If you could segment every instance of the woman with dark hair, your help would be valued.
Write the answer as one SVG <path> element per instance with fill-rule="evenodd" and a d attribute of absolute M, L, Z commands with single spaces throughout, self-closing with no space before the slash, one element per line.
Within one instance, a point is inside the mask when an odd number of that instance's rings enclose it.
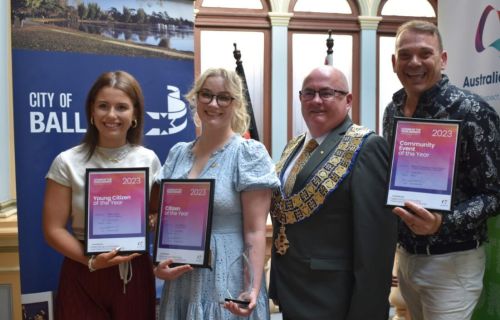
<path fill-rule="evenodd" d="M 150 184 L 161 165 L 158 158 L 154 152 L 141 146 L 144 116 L 144 98 L 139 84 L 133 76 L 123 71 L 103 73 L 95 82 L 88 94 L 86 102 L 87 129 L 83 143 L 60 153 L 54 160 L 46 177 L 46 187 L 43 214 L 43 229 L 45 238 L 49 245 L 65 256 L 61 269 L 59 285 L 55 307 L 55 319 L 95 319 L 155 319 L 155 294 L 153 268 L 149 255 L 145 254 L 118 255 L 119 249 L 89 257 L 84 255 L 85 221 L 84 205 L 85 189 L 85 173 L 87 168 L 106 168 L 149 167 Z M 71 220 L 71 233 L 66 227 Z"/>

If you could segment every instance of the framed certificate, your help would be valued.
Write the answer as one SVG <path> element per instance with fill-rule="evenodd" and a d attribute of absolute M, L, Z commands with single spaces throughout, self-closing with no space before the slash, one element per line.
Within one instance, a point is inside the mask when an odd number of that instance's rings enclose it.
<path fill-rule="evenodd" d="M 450 211 L 452 203 L 459 144 L 460 121 L 404 118 L 395 117 L 395 120 L 390 168 L 389 185 L 386 204 L 392 206 L 404 206 L 404 201 L 412 201 L 427 209 L 442 211 Z"/>
<path fill-rule="evenodd" d="M 189 264 L 195 267 L 210 267 L 210 243 L 214 189 L 215 179 L 165 179 L 161 181 L 159 214 L 154 257 L 155 263 L 168 259 L 173 259 L 173 265 Z"/>
<path fill-rule="evenodd" d="M 86 221 L 85 228 L 85 253 L 89 255 L 107 252 L 119 247 L 121 253 L 148 252 L 147 221 L 149 194 L 149 168 L 114 168 L 112 169 L 87 169 L 85 184 L 85 217 Z"/>

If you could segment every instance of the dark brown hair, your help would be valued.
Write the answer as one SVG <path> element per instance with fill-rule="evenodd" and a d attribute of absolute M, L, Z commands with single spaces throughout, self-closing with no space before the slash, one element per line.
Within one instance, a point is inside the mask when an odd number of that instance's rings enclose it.
<path fill-rule="evenodd" d="M 129 144 L 140 145 L 142 141 L 142 137 L 144 122 L 144 97 L 140 86 L 136 79 L 130 74 L 124 71 L 114 71 L 101 74 L 94 83 L 87 95 L 85 107 L 85 111 L 87 120 L 87 130 L 82 142 L 88 149 L 88 159 L 92 156 L 97 146 L 99 133 L 96 127 L 91 123 L 92 113 L 92 108 L 96 98 L 101 89 L 109 87 L 123 91 L 131 100 L 133 104 L 134 112 L 137 122 L 137 126 L 129 128 L 126 139 Z"/>

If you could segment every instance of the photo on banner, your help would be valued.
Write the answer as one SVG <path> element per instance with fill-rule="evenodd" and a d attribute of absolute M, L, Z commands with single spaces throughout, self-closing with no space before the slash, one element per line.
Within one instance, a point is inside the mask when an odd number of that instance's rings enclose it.
<path fill-rule="evenodd" d="M 161 162 L 165 161 L 169 149 L 177 142 L 194 140 L 195 132 L 189 105 L 183 96 L 192 86 L 194 71 L 194 38 L 193 1 L 183 0 L 150 1 L 146 0 L 93 0 L 41 1 L 11 0 L 11 8 L 14 120 L 21 284 L 22 295 L 56 290 L 62 256 L 46 244 L 42 232 L 42 213 L 45 176 L 53 159 L 62 151 L 80 143 L 86 130 L 85 103 L 86 95 L 96 78 L 104 72 L 123 70 L 133 75 L 141 85 L 145 99 L 144 145 L 155 151 Z"/>
<path fill-rule="evenodd" d="M 22 314 L 23 320 L 35 319 L 40 320 L 53 320 L 53 296 L 52 292 L 48 291 L 47 292 L 43 292 L 28 294 L 23 294 L 22 299 Z"/>

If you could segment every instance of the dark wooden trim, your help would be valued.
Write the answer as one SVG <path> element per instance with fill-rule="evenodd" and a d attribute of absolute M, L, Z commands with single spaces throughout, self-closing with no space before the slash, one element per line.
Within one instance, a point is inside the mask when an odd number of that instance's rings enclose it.
<path fill-rule="evenodd" d="M 337 14 L 324 14 L 304 12 L 300 12 L 294 14 L 290 21 L 289 28 L 290 31 L 323 31 L 327 32 L 331 28 L 336 35 L 343 32 L 359 32 L 360 28 L 357 16 Z"/>
<path fill-rule="evenodd" d="M 272 154 L 272 85 L 272 75 L 270 71 L 272 68 L 272 42 L 271 44 L 272 38 L 271 30 L 264 30 L 264 58 L 263 75 L 264 79 L 263 84 L 263 104 L 262 108 L 263 116 L 263 134 L 261 134 L 261 141 L 266 147 L 269 153 Z"/>
<path fill-rule="evenodd" d="M 255 12 L 255 13 L 244 11 L 238 11 L 222 12 L 201 12 L 196 15 L 195 28 L 220 27 L 234 28 L 236 26 L 247 29 L 264 28 L 270 28 L 270 20 L 267 13 Z"/>

